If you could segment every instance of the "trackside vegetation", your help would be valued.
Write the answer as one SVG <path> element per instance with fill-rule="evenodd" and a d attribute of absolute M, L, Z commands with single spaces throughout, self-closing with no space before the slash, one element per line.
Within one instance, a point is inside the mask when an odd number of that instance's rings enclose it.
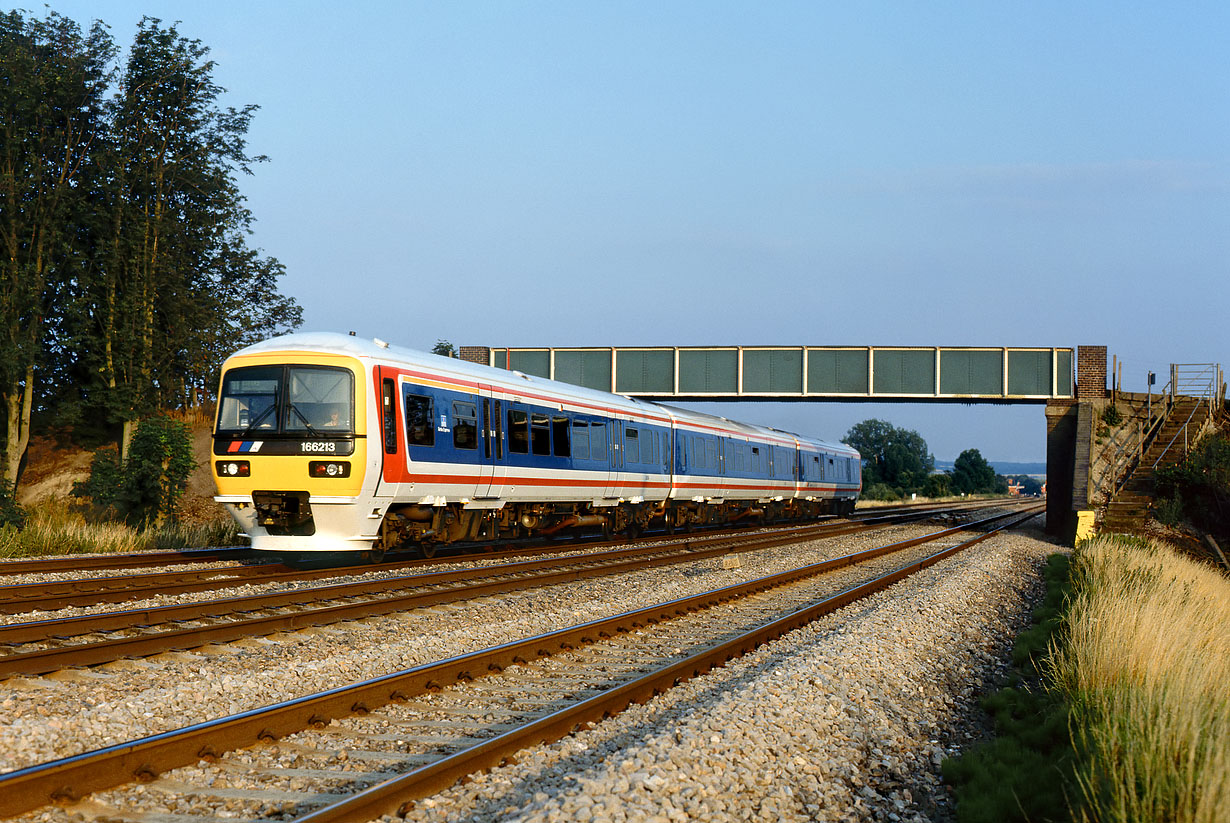
<path fill-rule="evenodd" d="M 1063 645 L 1052 651 L 1049 674 L 1056 687 L 1070 700 L 1074 738 L 1085 754 L 1076 770 L 1080 790 L 1077 820 L 1105 822 L 1163 820 L 1179 823 L 1212 823 L 1225 820 L 1230 804 L 1230 651 L 1226 630 L 1230 623 L 1230 581 L 1213 568 L 1185 558 L 1161 544 L 1130 538 L 1113 537 L 1094 540 L 1076 552 L 1073 574 L 1074 596 L 1069 608 Z"/>
<path fill-rule="evenodd" d="M 1014 659 L 1025 663 L 1018 681 L 983 702 L 995 719 L 998 738 L 945 765 L 945 776 L 955 786 L 958 820 L 1068 820 L 1090 823 L 1166 820 L 1175 823 L 1212 823 L 1226 819 L 1230 796 L 1230 648 L 1225 632 L 1230 622 L 1230 581 L 1211 567 L 1186 558 L 1163 544 L 1108 535 L 1083 544 L 1076 550 L 1066 575 L 1061 561 L 1053 559 L 1047 575 L 1050 593 L 1036 615 L 1036 627 L 1021 636 Z M 1038 675 L 1031 681 L 1027 675 L 1031 659 Z"/>
<path fill-rule="evenodd" d="M 943 761 L 943 777 L 954 787 L 960 823 L 996 823 L 1069 821 L 1067 798 L 1075 785 L 1074 754 L 1069 727 L 1069 706 L 1062 692 L 1049 687 L 1044 673 L 1048 654 L 1064 622 L 1066 608 L 1071 599 L 1070 558 L 1064 554 L 1052 554 L 1045 568 L 1046 595 L 1032 614 L 1032 625 L 1018 637 L 1012 656 L 1012 669 L 1006 686 L 982 699 L 982 707 L 992 718 L 995 737 L 959 757 Z"/>
<path fill-rule="evenodd" d="M 242 545 L 233 522 L 229 519 L 194 525 L 172 522 L 140 529 L 115 521 L 98 521 L 86 505 L 66 505 L 61 501 L 51 501 L 30 507 L 24 514 L 25 528 L 0 523 L 0 558 L 28 557 L 50 555 L 119 553 L 146 550 L 170 550 L 208 546 L 229 546 Z"/>

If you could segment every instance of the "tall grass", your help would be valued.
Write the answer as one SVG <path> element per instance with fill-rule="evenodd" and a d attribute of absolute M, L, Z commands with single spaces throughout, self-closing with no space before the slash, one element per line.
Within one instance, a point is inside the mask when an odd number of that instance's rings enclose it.
<path fill-rule="evenodd" d="M 1075 595 L 1070 605 L 1066 639 L 1051 651 L 1051 677 L 1071 702 L 1071 730 L 1081 756 L 1076 775 L 1083 796 L 1074 805 L 1074 819 L 1087 822 L 1152 821 L 1211 823 L 1230 819 L 1230 580 L 1161 546 L 1128 538 L 1098 538 L 1076 551 L 1073 567 Z"/>
<path fill-rule="evenodd" d="M 83 507 L 61 501 L 51 501 L 29 508 L 25 527 L 19 530 L 12 526 L 0 527 L 0 557 L 14 557 L 90 553 L 116 553 L 155 549 L 169 550 L 192 547 L 213 546 L 234 546 L 242 543 L 230 518 L 198 525 L 170 524 L 144 530 L 138 530 L 116 522 L 93 522 Z"/>

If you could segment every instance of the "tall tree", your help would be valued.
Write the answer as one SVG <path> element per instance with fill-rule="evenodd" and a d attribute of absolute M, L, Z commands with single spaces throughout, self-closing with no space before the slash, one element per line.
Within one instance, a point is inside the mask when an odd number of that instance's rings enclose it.
<path fill-rule="evenodd" d="M 865 486 L 882 483 L 894 488 L 909 491 L 920 490 L 934 467 L 934 458 L 929 452 L 925 440 L 915 431 L 898 428 L 884 420 L 869 419 L 853 426 L 847 433 L 843 441 L 859 450 L 862 457 L 864 468 L 863 481 Z"/>
<path fill-rule="evenodd" d="M 3 476 L 7 485 L 14 485 L 29 438 L 38 369 L 48 342 L 47 318 L 55 295 L 65 292 L 76 241 L 76 228 L 69 216 L 79 198 L 77 183 L 103 128 L 103 101 L 110 77 L 107 68 L 114 54 L 114 45 L 101 23 L 95 23 L 85 36 L 74 22 L 51 11 L 45 19 L 29 17 L 20 10 L 0 15 L 0 349 L 0 387 L 5 413 Z"/>
<path fill-rule="evenodd" d="M 123 425 L 122 445 L 129 441 L 134 422 L 157 408 L 194 403 L 217 367 L 225 341 L 238 342 L 246 335 L 298 326 L 300 313 L 293 300 L 279 295 L 273 283 L 282 270 L 277 260 L 261 258 L 246 247 L 251 221 L 235 178 L 265 158 L 248 156 L 245 137 L 256 106 L 223 109 L 218 102 L 223 90 L 214 82 L 207 47 L 148 16 L 141 20 L 110 111 L 114 135 L 103 162 L 107 208 L 110 218 L 90 294 L 93 346 L 97 354 L 98 400 L 108 417 Z"/>
<path fill-rule="evenodd" d="M 959 493 L 994 493 L 1001 484 L 992 466 L 983 457 L 978 449 L 966 449 L 955 459 L 952 475 L 952 488 Z"/>

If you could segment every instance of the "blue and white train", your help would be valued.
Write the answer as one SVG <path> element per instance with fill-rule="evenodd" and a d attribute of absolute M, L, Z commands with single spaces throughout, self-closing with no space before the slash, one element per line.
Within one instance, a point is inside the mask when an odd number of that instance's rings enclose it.
<path fill-rule="evenodd" d="M 587 529 L 633 533 L 648 527 L 685 528 L 703 524 L 801 519 L 851 511 L 861 487 L 859 453 L 852 448 L 727 419 L 338 334 L 310 333 L 273 338 L 236 352 L 223 365 L 213 449 L 217 496 L 258 550 L 362 552 L 377 560 L 387 550 L 412 544 L 430 557 L 440 545 Z"/>

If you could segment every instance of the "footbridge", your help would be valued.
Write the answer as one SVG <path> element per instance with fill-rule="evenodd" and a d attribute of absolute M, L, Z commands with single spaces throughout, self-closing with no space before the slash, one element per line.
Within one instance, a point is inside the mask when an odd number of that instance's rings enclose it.
<path fill-rule="evenodd" d="M 795 346 L 623 347 L 460 347 L 461 359 L 601 390 L 650 400 L 683 401 L 917 402 L 1045 405 L 1047 436 L 1047 529 L 1069 541 L 1088 534 L 1105 520 L 1112 529 L 1142 510 L 1140 486 L 1150 484 L 1152 469 L 1183 454 L 1218 417 L 1225 417 L 1226 384 L 1219 364 L 1172 365 L 1162 392 L 1122 393 L 1117 366 L 1108 370 L 1106 346 L 1035 347 Z"/>
<path fill-rule="evenodd" d="M 609 392 L 656 400 L 724 401 L 950 402 L 969 403 L 1044 403 L 1073 396 L 1073 348 L 1044 347 L 959 347 L 845 346 L 800 346 L 632 347 L 582 348 L 506 348 L 462 347 L 463 359 Z"/>

